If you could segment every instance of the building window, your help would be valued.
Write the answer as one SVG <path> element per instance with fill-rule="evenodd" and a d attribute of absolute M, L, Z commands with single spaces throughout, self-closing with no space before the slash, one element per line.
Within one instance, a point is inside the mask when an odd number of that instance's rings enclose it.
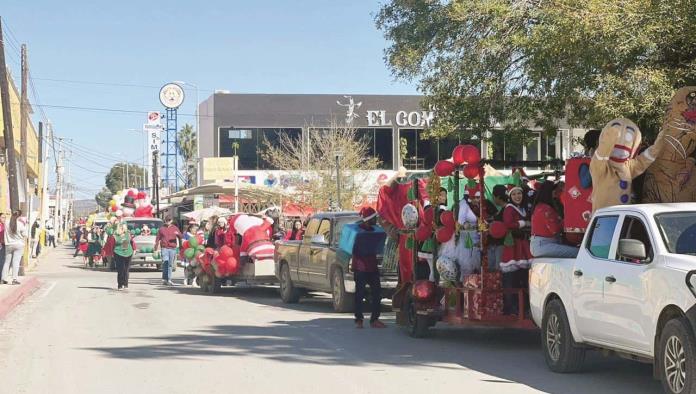
<path fill-rule="evenodd" d="M 399 129 L 400 152 L 403 166 L 410 170 L 423 170 L 433 168 L 438 159 L 438 142 L 434 139 L 423 139 L 423 129 Z"/>
<path fill-rule="evenodd" d="M 239 170 L 274 169 L 262 159 L 259 150 L 263 148 L 263 139 L 264 137 L 272 143 L 279 141 L 279 133 L 286 133 L 299 139 L 301 135 L 301 128 L 241 128 L 219 127 L 219 157 L 230 157 L 234 156 L 235 152 L 234 146 L 237 145 L 236 153 L 239 157 Z"/>
<path fill-rule="evenodd" d="M 380 160 L 379 169 L 393 169 L 393 149 L 392 129 L 361 128 L 356 130 L 357 138 L 365 138 L 368 145 L 368 155 L 377 159 Z"/>

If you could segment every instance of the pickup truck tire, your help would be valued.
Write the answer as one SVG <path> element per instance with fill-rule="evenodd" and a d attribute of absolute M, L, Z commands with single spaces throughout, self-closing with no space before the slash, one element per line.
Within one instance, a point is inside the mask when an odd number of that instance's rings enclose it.
<path fill-rule="evenodd" d="M 289 266 L 286 263 L 281 265 L 280 274 L 280 279 L 279 288 L 281 299 L 284 303 L 289 304 L 296 303 L 299 301 L 301 294 L 299 289 L 295 288 L 291 278 Z"/>
<path fill-rule="evenodd" d="M 337 268 L 333 270 L 331 282 L 332 296 L 332 302 L 334 311 L 340 313 L 346 313 L 354 311 L 355 302 L 354 297 L 350 294 L 346 292 L 345 288 L 343 272 L 342 270 Z"/>
<path fill-rule="evenodd" d="M 580 370 L 584 361 L 586 350 L 578 345 L 573 339 L 565 309 L 561 301 L 555 298 L 549 302 L 545 309 L 541 327 L 542 339 L 542 349 L 548 366 L 551 371 L 561 373 L 568 373 Z"/>
<path fill-rule="evenodd" d="M 210 279 L 208 287 L 208 292 L 211 294 L 215 294 L 220 293 L 222 285 L 222 281 L 213 275 L 209 275 Z"/>
<path fill-rule="evenodd" d="M 418 314 L 416 308 L 415 302 L 410 292 L 406 301 L 407 326 L 408 334 L 414 338 L 424 338 L 428 336 L 429 328 L 434 326 L 437 322 L 435 318 L 428 316 Z"/>
<path fill-rule="evenodd" d="M 691 327 L 687 320 L 683 317 L 668 321 L 664 327 L 661 334 L 656 361 L 660 378 L 665 393 L 692 393 L 696 388 L 696 342 L 691 331 Z"/>

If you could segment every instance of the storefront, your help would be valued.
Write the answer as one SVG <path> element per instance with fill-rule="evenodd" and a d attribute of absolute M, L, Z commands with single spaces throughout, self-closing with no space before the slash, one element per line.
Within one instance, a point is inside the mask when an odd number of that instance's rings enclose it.
<path fill-rule="evenodd" d="M 423 170 L 432 168 L 438 160 L 449 158 L 454 147 L 461 143 L 473 143 L 481 146 L 483 155 L 492 159 L 541 160 L 567 157 L 579 148 L 576 141 L 586 131 L 560 126 L 555 136 L 532 131 L 532 135 L 525 144 L 509 140 L 503 132 L 492 133 L 490 142 L 464 141 L 456 136 L 445 139 L 422 139 L 423 131 L 437 121 L 435 112 L 421 107 L 422 96 L 388 95 L 333 95 L 247 94 L 216 93 L 200 104 L 200 154 L 201 158 L 232 157 L 237 152 L 239 159 L 239 174 L 247 183 L 265 185 L 273 184 L 282 174 L 282 169 L 271 167 L 260 154 L 265 139 L 273 143 L 281 132 L 299 138 L 318 130 L 325 130 L 335 124 L 348 125 L 356 129 L 358 135 L 367 138 L 371 147 L 369 154 L 381 161 L 380 168 L 375 177 L 389 176 L 402 165 L 409 170 Z M 204 182 L 213 181 L 204 175 Z"/>

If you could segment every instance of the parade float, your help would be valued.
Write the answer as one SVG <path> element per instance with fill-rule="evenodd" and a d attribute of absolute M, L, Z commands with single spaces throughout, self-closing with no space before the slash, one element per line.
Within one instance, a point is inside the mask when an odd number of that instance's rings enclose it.
<path fill-rule="evenodd" d="M 218 248 L 204 247 L 202 238 L 192 238 L 184 243 L 184 256 L 191 261 L 198 285 L 206 292 L 215 293 L 219 291 L 222 286 L 232 286 L 241 282 L 252 284 L 272 284 L 277 283 L 274 268 L 274 246 L 271 240 L 273 220 L 264 216 L 239 213 L 231 215 L 226 218 L 226 228 L 215 235 Z"/>

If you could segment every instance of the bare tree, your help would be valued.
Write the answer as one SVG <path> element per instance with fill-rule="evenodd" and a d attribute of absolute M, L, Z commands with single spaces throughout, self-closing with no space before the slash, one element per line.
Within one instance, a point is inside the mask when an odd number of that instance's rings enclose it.
<path fill-rule="evenodd" d="M 317 209 L 323 209 L 339 207 L 343 209 L 352 209 L 354 200 L 359 195 L 368 175 L 366 171 L 377 169 L 381 161 L 371 155 L 370 139 L 360 136 L 356 128 L 339 122 L 332 118 L 328 127 L 307 126 L 305 134 L 296 138 L 285 133 L 279 133 L 277 141 L 273 143 L 264 137 L 260 153 L 263 159 L 275 168 L 298 174 L 300 179 L 295 185 L 295 192 L 292 196 L 296 201 L 308 204 Z M 337 171 L 340 175 L 340 201 L 338 201 L 338 193 Z"/>

